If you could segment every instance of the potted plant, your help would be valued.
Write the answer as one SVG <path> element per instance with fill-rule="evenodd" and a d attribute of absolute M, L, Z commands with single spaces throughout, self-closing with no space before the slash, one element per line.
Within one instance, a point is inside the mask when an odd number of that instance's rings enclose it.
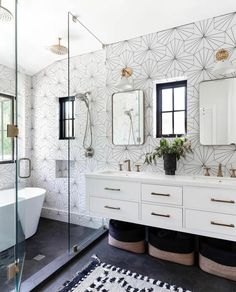
<path fill-rule="evenodd" d="M 174 140 L 170 141 L 164 138 L 161 139 L 160 142 L 159 146 L 155 147 L 152 153 L 147 154 L 145 159 L 145 163 L 150 164 L 158 162 L 156 161 L 157 157 L 159 158 L 163 157 L 164 161 L 164 166 L 165 174 L 168 175 L 175 175 L 176 168 L 177 164 L 177 160 L 181 159 L 179 158 L 181 157 L 185 157 L 186 152 L 192 152 L 190 140 L 189 142 L 186 137 L 182 137 L 180 138 L 175 138 Z"/>

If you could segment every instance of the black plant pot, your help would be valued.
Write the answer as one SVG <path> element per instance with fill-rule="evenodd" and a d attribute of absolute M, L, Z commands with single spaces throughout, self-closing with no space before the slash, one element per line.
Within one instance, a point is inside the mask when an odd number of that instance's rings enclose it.
<path fill-rule="evenodd" d="M 164 166 L 165 174 L 168 175 L 175 175 L 175 172 L 177 168 L 177 159 L 175 154 L 166 154 L 163 156 L 164 162 Z"/>

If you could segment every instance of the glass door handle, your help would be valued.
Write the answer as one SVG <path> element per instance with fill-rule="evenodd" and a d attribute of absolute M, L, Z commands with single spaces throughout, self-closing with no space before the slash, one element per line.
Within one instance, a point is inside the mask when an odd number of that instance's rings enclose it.
<path fill-rule="evenodd" d="M 18 170 L 19 178 L 26 179 L 26 178 L 30 178 L 31 176 L 31 160 L 28 158 L 21 158 L 19 159 Z M 29 172 L 28 176 L 21 175 L 21 168 L 20 166 L 22 161 L 28 161 L 28 174 Z"/>

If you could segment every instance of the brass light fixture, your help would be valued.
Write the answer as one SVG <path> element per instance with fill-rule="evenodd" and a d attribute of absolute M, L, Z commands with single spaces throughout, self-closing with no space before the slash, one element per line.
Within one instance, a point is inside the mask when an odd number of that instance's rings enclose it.
<path fill-rule="evenodd" d="M 126 67 L 121 70 L 121 78 L 119 82 L 118 82 L 116 86 L 119 90 L 124 91 L 132 90 L 133 88 L 133 83 L 131 77 L 133 73 L 133 71 L 130 67 Z"/>
<path fill-rule="evenodd" d="M 126 77 L 127 78 L 131 77 L 131 76 L 133 72 L 131 68 L 127 67 L 125 68 L 123 68 L 122 71 L 122 77 Z"/>
<path fill-rule="evenodd" d="M 65 55 L 69 52 L 68 51 L 67 47 L 66 47 L 62 45 L 61 44 L 62 37 L 61 39 L 59 36 L 58 40 L 58 44 L 54 45 L 51 46 L 50 49 L 51 52 L 58 55 Z"/>
<path fill-rule="evenodd" d="M 223 48 L 222 48 L 217 51 L 215 56 L 216 62 L 215 66 L 213 70 L 214 72 L 222 75 L 226 75 L 231 74 L 236 72 L 236 68 L 235 67 L 229 59 L 230 56 L 229 51 Z"/>

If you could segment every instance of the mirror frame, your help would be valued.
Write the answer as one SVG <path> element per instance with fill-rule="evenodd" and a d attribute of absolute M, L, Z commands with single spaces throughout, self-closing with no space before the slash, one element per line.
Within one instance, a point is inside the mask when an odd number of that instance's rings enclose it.
<path fill-rule="evenodd" d="M 236 77 L 234 76 L 232 77 L 225 77 L 213 79 L 206 80 L 202 80 L 199 84 L 199 100 L 198 107 L 199 115 L 198 113 L 199 119 L 199 142 L 201 146 L 207 146 L 205 147 L 212 146 L 232 146 L 236 145 L 236 143 L 226 144 L 205 144 L 201 143 L 200 134 L 201 129 L 200 118 L 200 98 L 201 100 L 200 92 L 200 88 L 201 84 L 208 82 L 220 81 L 225 80 L 232 79 L 236 79 Z"/>
<path fill-rule="evenodd" d="M 134 147 L 140 146 L 145 144 L 145 94 L 143 90 L 141 89 L 131 89 L 133 90 L 122 91 L 114 92 L 111 97 L 111 102 L 112 112 L 111 116 L 112 130 L 112 144 L 115 146 L 127 146 L 131 147 L 136 146 Z M 114 134 L 113 122 L 114 110 L 113 103 L 114 95 L 118 93 L 128 93 L 133 91 L 135 91 L 142 92 L 143 94 L 143 143 L 137 144 L 118 144 L 120 145 L 114 144 L 114 138 L 113 140 Z"/>

